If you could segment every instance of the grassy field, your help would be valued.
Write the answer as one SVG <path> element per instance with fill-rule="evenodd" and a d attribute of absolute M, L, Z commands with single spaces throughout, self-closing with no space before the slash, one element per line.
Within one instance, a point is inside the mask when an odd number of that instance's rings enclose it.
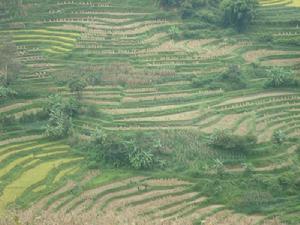
<path fill-rule="evenodd" d="M 23 0 L 27 15 L 10 18 L 0 18 L 0 35 L 10 38 L 18 47 L 18 58 L 23 64 L 18 78 L 11 87 L 21 91 L 17 98 L 9 101 L 0 101 L 0 117 L 10 115 L 16 117 L 16 122 L 0 128 L 0 214 L 7 214 L 12 209 L 21 210 L 20 219 L 25 221 L 28 216 L 46 213 L 45 218 L 57 215 L 64 215 L 55 222 L 66 224 L 70 215 L 79 215 L 78 220 L 85 220 L 99 214 L 108 219 L 112 213 L 129 220 L 141 219 L 138 224 L 162 224 L 253 225 L 300 224 L 300 92 L 299 88 L 265 89 L 264 84 L 268 78 L 265 73 L 269 68 L 280 67 L 291 70 L 299 78 L 300 72 L 300 0 L 261 0 L 257 16 L 245 34 L 223 31 L 204 33 L 202 38 L 175 40 L 170 33 L 171 28 L 184 26 L 183 21 L 175 16 L 169 16 L 152 1 L 132 0 L 85 1 Z M 45 105 L 49 94 L 58 93 L 66 97 L 72 95 L 64 80 L 63 71 L 74 71 L 86 68 L 97 71 L 108 65 L 128 68 L 113 76 L 102 75 L 102 83 L 84 87 L 81 99 L 86 108 L 93 107 L 94 113 L 77 115 L 73 120 L 73 128 L 82 139 L 100 126 L 109 133 L 127 135 L 139 133 L 159 134 L 168 164 L 167 168 L 150 171 L 139 171 L 127 168 L 90 170 L 86 159 L 73 149 L 69 139 L 51 140 L 43 135 L 46 122 L 44 118 L 35 119 Z M 226 128 L 238 135 L 254 134 L 258 139 L 250 154 L 233 151 L 224 151 L 213 149 L 205 144 L 210 134 L 219 128 Z M 203 80 L 212 78 L 224 72 L 232 64 L 239 64 L 246 77 L 246 87 L 236 90 L 219 87 L 214 89 L 198 87 L 193 83 L 195 79 Z M 287 135 L 287 141 L 281 145 L 274 144 L 271 137 L 278 129 Z M 255 74 L 252 70 L 257 66 L 262 69 L 263 73 Z M 218 161 L 224 166 L 222 175 L 218 171 Z M 117 222 L 107 220 L 106 224 L 117 224 Z"/>

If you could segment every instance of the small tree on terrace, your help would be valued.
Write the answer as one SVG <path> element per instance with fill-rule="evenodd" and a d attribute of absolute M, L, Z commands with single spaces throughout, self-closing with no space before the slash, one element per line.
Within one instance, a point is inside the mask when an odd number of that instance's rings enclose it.
<path fill-rule="evenodd" d="M 76 79 L 72 79 L 69 83 L 68 86 L 71 92 L 75 94 L 78 99 L 80 99 L 82 95 L 82 92 L 87 85 L 87 84 L 84 80 L 75 78 Z"/>
<path fill-rule="evenodd" d="M 236 28 L 239 32 L 246 30 L 249 25 L 255 17 L 256 15 L 256 10 L 258 6 L 258 1 L 256 0 L 224 0 L 221 4 L 221 9 L 223 13 L 223 24 L 226 26 L 232 26 Z"/>
<path fill-rule="evenodd" d="M 72 116 L 76 115 L 77 112 L 78 114 L 79 109 L 79 105 L 76 100 L 72 98 L 64 99 L 62 96 L 58 95 L 52 95 L 54 96 L 50 96 L 44 109 L 48 114 L 49 115 L 49 119 L 46 128 L 46 136 L 53 138 L 62 138 L 68 135 L 72 127 Z"/>

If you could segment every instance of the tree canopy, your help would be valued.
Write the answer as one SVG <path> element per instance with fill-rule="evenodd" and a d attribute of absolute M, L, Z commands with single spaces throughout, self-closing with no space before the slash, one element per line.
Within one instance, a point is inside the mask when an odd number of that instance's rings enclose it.
<path fill-rule="evenodd" d="M 226 26 L 231 26 L 235 27 L 238 31 L 242 31 L 246 30 L 249 25 L 255 17 L 256 13 L 256 10 L 258 6 L 258 1 L 256 0 L 223 0 L 221 4 L 221 8 L 223 15 L 223 24 Z"/>

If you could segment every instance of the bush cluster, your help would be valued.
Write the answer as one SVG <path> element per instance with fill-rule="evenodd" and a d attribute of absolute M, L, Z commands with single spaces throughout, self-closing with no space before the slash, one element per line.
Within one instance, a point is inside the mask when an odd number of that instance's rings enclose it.
<path fill-rule="evenodd" d="M 224 129 L 225 130 L 218 129 L 213 132 L 209 138 L 209 140 L 208 144 L 213 147 L 216 148 L 226 150 L 238 151 L 243 152 L 247 152 L 256 144 L 257 140 L 256 136 L 251 135 L 247 135 L 241 136 L 233 134 L 231 131 Z"/>
<path fill-rule="evenodd" d="M 274 67 L 268 70 L 267 71 L 268 79 L 265 84 L 265 88 L 282 88 L 295 87 L 299 87 L 300 85 L 300 81 L 297 79 L 295 77 L 292 70 L 283 68 L 281 67 Z"/>
<path fill-rule="evenodd" d="M 91 138 L 88 142 L 79 143 L 76 148 L 89 159 L 90 167 L 98 167 L 102 165 L 110 166 L 119 168 L 120 167 L 128 167 L 136 169 L 151 169 L 155 167 L 160 167 L 164 165 L 164 161 L 160 159 L 161 147 L 159 139 L 156 136 L 144 134 L 138 134 L 129 136 L 129 137 L 118 135 L 108 133 L 102 129 L 97 129 L 91 133 Z"/>
<path fill-rule="evenodd" d="M 220 26 L 229 27 L 233 27 L 240 31 L 244 31 L 256 16 L 256 10 L 258 6 L 258 0 L 160 0 L 160 5 L 166 8 L 178 8 L 182 19 L 196 19 L 199 23 L 208 24 L 212 24 Z"/>
<path fill-rule="evenodd" d="M 215 89 L 234 90 L 238 90 L 247 87 L 246 79 L 245 78 L 239 66 L 237 65 L 230 65 L 227 70 L 223 73 L 219 75 L 215 75 L 207 78 L 200 77 L 200 78 L 197 77 L 192 79 L 192 84 L 193 86 L 198 88 L 199 87 L 211 89 Z"/>
<path fill-rule="evenodd" d="M 76 115 L 79 112 L 80 106 L 79 102 L 76 99 L 72 98 L 66 98 L 66 99 L 59 95 L 54 95 L 49 97 L 46 105 L 44 109 L 47 113 L 49 117 L 47 125 L 45 135 L 51 138 L 62 138 L 68 135 L 72 127 L 72 117 Z"/>

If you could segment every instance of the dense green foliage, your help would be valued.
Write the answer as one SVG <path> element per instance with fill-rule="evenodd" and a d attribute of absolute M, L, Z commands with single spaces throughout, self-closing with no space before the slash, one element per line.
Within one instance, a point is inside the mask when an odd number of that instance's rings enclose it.
<path fill-rule="evenodd" d="M 28 206 L 48 195 L 53 196 L 46 205 L 53 205 L 54 211 L 80 209 L 89 210 L 100 202 L 104 208 L 114 201 L 127 201 L 125 208 L 162 200 L 166 197 L 175 201 L 151 210 L 147 208 L 147 214 L 169 211 L 173 206 L 181 210 L 162 216 L 165 220 L 173 216 L 181 218 L 192 215 L 200 210 L 219 205 L 223 206 L 197 218 L 196 225 L 219 210 L 228 209 L 243 213 L 254 213 L 267 217 L 277 217 L 288 225 L 299 225 L 299 190 L 300 185 L 299 114 L 299 8 L 290 6 L 290 1 L 261 1 L 271 5 L 262 6 L 251 0 L 160 0 L 160 8 L 151 1 L 141 0 L 82 1 L 24 0 L 23 8 L 30 12 L 25 16 L 12 12 L 22 6 L 16 1 L 5 1 L 15 6 L 1 6 L 0 15 L 1 38 L 0 75 L 0 143 L 0 212 L 3 199 L 9 203 L 15 201 L 18 206 Z M 129 177 L 138 176 L 142 179 L 175 178 L 188 183 L 186 187 L 176 181 L 166 181 L 167 185 L 150 185 L 147 190 L 141 190 L 139 182 L 120 183 L 114 188 L 114 180 Z M 101 173 L 96 179 L 82 179 L 86 186 L 79 182 L 66 191 L 56 194 L 59 186 L 67 184 L 68 175 L 64 175 L 65 169 L 72 172 L 76 178 L 81 171 L 88 178 L 90 169 L 95 169 Z M 24 184 L 24 193 L 15 194 L 13 189 L 24 174 L 36 174 L 46 171 L 48 167 L 54 167 L 38 181 Z M 87 194 L 91 190 L 101 190 L 104 182 L 112 184 L 112 188 L 91 196 Z M 194 191 L 191 198 L 179 201 L 172 199 Z M 2 195 L 8 192 L 15 199 L 7 201 Z M 118 213 L 124 209 L 115 204 Z M 173 192 L 160 195 L 160 190 Z M 137 195 L 140 200 L 131 202 Z"/>
<path fill-rule="evenodd" d="M 222 0 L 224 1 L 218 0 L 211 1 L 203 0 L 160 0 L 161 5 L 166 8 L 178 8 L 183 19 L 193 19 L 197 21 L 199 27 L 213 28 L 215 24 L 218 26 L 222 25 L 225 27 L 231 27 L 235 28 L 240 32 L 245 31 L 256 16 L 256 11 L 258 7 L 258 0 Z"/>
<path fill-rule="evenodd" d="M 115 167 L 117 168 L 122 167 L 130 167 L 136 169 L 147 169 L 160 168 L 164 163 L 160 158 L 160 152 L 161 146 L 158 137 L 154 136 L 150 134 L 139 134 L 127 136 L 117 135 L 108 133 L 102 129 L 97 129 L 91 133 L 91 140 L 83 143 L 77 143 L 75 146 L 79 151 L 82 154 L 89 160 L 90 167 L 95 167 L 97 168 L 102 166 Z"/>
<path fill-rule="evenodd" d="M 215 130 L 211 135 L 209 139 L 209 145 L 210 145 L 216 148 L 227 150 L 232 150 L 236 151 L 245 152 L 250 151 L 255 145 L 257 141 L 256 137 L 252 135 L 247 135 L 241 136 L 232 134 L 230 131 L 226 130 Z"/>
<path fill-rule="evenodd" d="M 44 110 L 48 113 L 49 117 L 45 132 L 47 137 L 54 138 L 62 138 L 67 136 L 71 130 L 72 126 L 72 122 L 71 118 L 77 114 L 80 107 L 76 99 L 71 98 L 65 99 L 61 96 L 59 95 L 54 95 L 49 97 L 47 104 Z"/>
<path fill-rule="evenodd" d="M 223 22 L 225 26 L 231 26 L 235 27 L 238 31 L 242 31 L 246 30 L 249 25 L 255 17 L 256 15 L 256 10 L 258 7 L 258 1 L 256 0 L 223 0 L 221 4 L 221 9 L 223 13 Z"/>
<path fill-rule="evenodd" d="M 223 73 L 215 76 L 206 78 L 207 77 L 197 77 L 192 79 L 192 83 L 194 87 L 199 87 L 211 89 L 216 89 L 233 90 L 237 90 L 241 89 L 246 88 L 247 85 L 245 77 L 241 70 L 239 66 L 235 65 L 230 65 L 227 70 Z"/>
<path fill-rule="evenodd" d="M 276 68 L 272 68 L 267 71 L 268 77 L 268 79 L 266 83 L 265 82 L 265 87 L 270 88 L 275 88 L 294 87 L 298 87 L 300 83 L 294 76 L 293 71 L 280 67 L 274 67 Z"/>

